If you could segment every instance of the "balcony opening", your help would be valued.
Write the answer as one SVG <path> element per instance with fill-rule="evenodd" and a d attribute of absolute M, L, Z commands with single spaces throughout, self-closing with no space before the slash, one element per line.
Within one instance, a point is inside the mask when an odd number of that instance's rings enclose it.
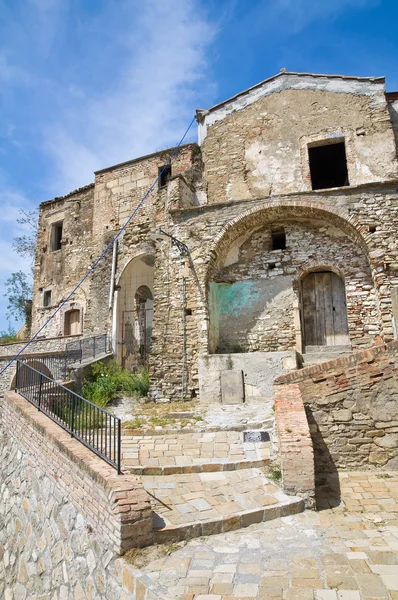
<path fill-rule="evenodd" d="M 167 183 L 172 174 L 172 169 L 171 165 L 164 165 L 158 169 L 160 175 L 159 180 L 159 187 L 165 187 Z"/>
<path fill-rule="evenodd" d="M 46 307 L 50 307 L 51 305 L 51 290 L 48 290 L 44 292 L 43 297 L 43 306 Z"/>
<path fill-rule="evenodd" d="M 310 147 L 308 148 L 310 169 L 312 185 L 313 190 L 347 186 L 349 185 L 346 155 L 345 145 L 344 141 L 335 143 Z"/>
<path fill-rule="evenodd" d="M 51 234 L 51 250 L 54 251 L 60 250 L 62 246 L 63 224 L 63 222 L 59 222 L 52 225 Z"/>

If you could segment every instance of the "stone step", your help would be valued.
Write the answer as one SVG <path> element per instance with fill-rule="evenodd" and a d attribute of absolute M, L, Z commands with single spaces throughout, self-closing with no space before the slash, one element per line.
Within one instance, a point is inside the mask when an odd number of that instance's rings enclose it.
<path fill-rule="evenodd" d="M 269 462 L 270 454 L 270 434 L 265 432 L 219 431 L 217 432 L 187 433 L 179 433 L 151 436 L 145 435 L 129 436 L 123 435 L 122 440 L 122 464 L 125 469 L 133 473 L 143 475 L 169 475 L 176 474 L 225 471 L 232 471 L 263 466 Z"/>
<path fill-rule="evenodd" d="M 142 476 L 143 484 L 152 500 L 155 543 L 170 543 L 201 536 L 221 533 L 246 527 L 252 524 L 302 512 L 305 504 L 302 499 L 284 494 L 277 485 L 269 479 L 264 468 L 253 468 L 238 471 L 160 476 Z"/>

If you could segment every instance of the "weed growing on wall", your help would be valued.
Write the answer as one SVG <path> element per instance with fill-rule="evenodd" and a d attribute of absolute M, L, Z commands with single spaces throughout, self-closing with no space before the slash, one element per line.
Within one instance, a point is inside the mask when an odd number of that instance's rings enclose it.
<path fill-rule="evenodd" d="M 99 362 L 92 365 L 91 370 L 88 376 L 84 381 L 81 391 L 81 395 L 88 400 L 101 407 L 104 408 L 115 399 L 124 395 L 135 395 L 139 397 L 147 396 L 149 388 L 149 375 L 148 370 L 144 368 L 134 374 L 127 370 L 122 369 L 114 360 L 108 363 Z"/>

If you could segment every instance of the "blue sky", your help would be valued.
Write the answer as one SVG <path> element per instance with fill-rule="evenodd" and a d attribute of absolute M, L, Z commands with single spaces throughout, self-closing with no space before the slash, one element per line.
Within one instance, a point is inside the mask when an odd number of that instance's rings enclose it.
<path fill-rule="evenodd" d="M 289 70 L 387 77 L 387 91 L 398 90 L 397 34 L 398 4 L 395 0 L 234 0 L 32 0 L 0 0 L 0 331 L 6 329 L 6 301 L 1 292 L 6 278 L 14 271 L 27 265 L 11 250 L 12 237 L 22 233 L 15 221 L 19 208 L 29 209 L 50 198 L 62 195 L 94 180 L 92 171 L 176 144 L 197 108 L 206 108 L 276 73 L 283 67 Z"/>

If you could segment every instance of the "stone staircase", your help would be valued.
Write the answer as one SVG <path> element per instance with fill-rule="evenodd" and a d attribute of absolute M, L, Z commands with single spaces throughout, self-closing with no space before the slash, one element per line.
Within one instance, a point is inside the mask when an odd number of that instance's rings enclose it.
<path fill-rule="evenodd" d="M 237 427 L 225 431 L 174 432 L 133 435 L 125 433 L 122 438 L 122 462 L 124 470 L 140 477 L 152 501 L 155 543 L 172 543 L 191 538 L 235 530 L 256 523 L 304 511 L 304 504 L 301 499 L 284 494 L 272 479 L 273 470 L 270 431 L 242 431 Z"/>

